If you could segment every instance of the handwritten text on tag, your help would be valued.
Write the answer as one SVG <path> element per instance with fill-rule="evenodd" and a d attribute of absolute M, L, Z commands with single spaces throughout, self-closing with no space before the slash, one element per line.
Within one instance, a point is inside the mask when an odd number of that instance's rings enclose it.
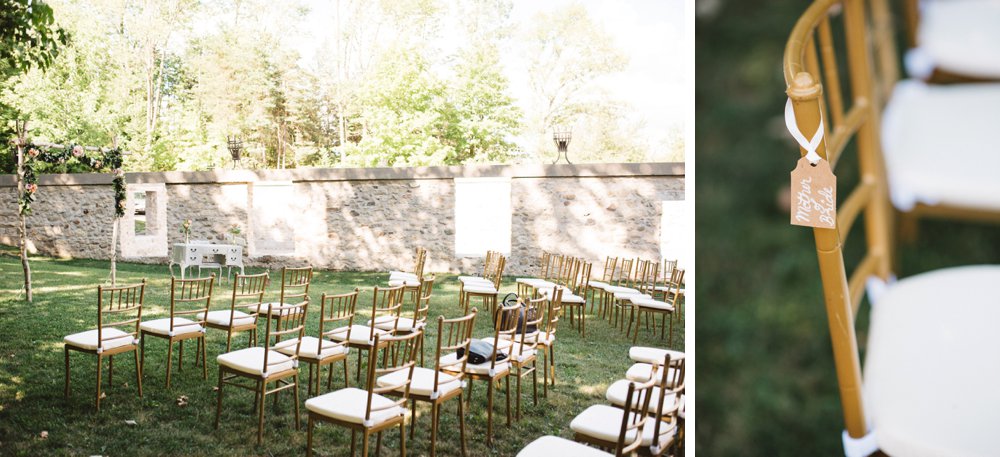
<path fill-rule="evenodd" d="M 834 228 L 836 221 L 836 179 L 827 160 L 821 160 L 814 166 L 804 157 L 798 161 L 797 166 L 791 173 L 791 224 L 796 225 L 823 228 Z"/>

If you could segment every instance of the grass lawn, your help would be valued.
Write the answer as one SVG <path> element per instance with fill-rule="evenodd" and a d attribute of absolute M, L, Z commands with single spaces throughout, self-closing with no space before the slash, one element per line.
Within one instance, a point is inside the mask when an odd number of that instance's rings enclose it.
<path fill-rule="evenodd" d="M 268 400 L 263 446 L 255 446 L 256 416 L 252 414 L 252 392 L 226 388 L 221 429 L 213 430 L 217 368 L 215 357 L 225 349 L 225 332 L 208 331 L 208 380 L 203 380 L 194 365 L 194 345 L 189 342 L 183 371 L 174 371 L 171 390 L 165 389 L 166 343 L 158 339 L 147 340 L 143 399 L 138 398 L 131 355 L 123 355 L 116 366 L 113 388 L 108 389 L 99 414 L 93 408 L 96 356 L 71 353 L 72 397 L 66 401 L 63 396 L 63 336 L 96 327 L 96 286 L 109 278 L 107 261 L 32 258 L 35 303 L 26 304 L 20 291 L 24 280 L 15 250 L 0 250 L 0 341 L 0 455 L 304 455 L 306 438 L 304 406 L 302 430 L 294 430 L 292 395 L 282 393 L 277 408 Z M 530 375 L 522 401 L 523 419 L 507 427 L 503 413 L 503 393 L 498 394 L 494 417 L 495 446 L 485 446 L 486 414 L 486 385 L 477 381 L 471 410 L 467 412 L 469 455 L 512 455 L 539 435 L 552 434 L 573 438 L 568 426 L 574 416 L 591 404 L 603 403 L 606 387 L 622 377 L 631 363 L 626 353 L 631 345 L 622 332 L 599 319 L 588 319 L 587 340 L 562 319 L 556 349 L 557 386 L 534 407 L 531 402 Z M 169 275 L 166 266 L 118 263 L 119 283 L 148 279 L 143 320 L 165 317 L 169 311 Z M 386 283 L 387 273 L 316 272 L 310 294 L 316 301 L 323 292 L 338 293 L 361 287 L 363 291 L 358 308 L 371 300 L 371 286 Z M 457 316 L 458 283 L 454 275 L 438 275 L 430 316 Z M 313 439 L 318 455 L 348 455 L 351 436 L 343 428 L 320 424 Z M 460 455 L 455 401 L 443 406 L 437 450 L 440 455 Z M 407 440 L 408 455 L 429 455 L 430 407 L 419 403 L 415 440 Z M 217 286 L 212 304 L 213 310 L 228 306 L 229 282 Z M 383 441 L 383 455 L 398 455 L 398 433 L 390 430 Z M 638 344 L 665 347 L 666 341 L 644 330 Z M 490 320 L 481 315 L 476 324 L 476 337 L 490 335 Z M 675 349 L 684 350 L 683 320 L 675 323 Z M 427 337 L 427 364 L 433 359 L 435 323 Z M 318 318 L 313 310 L 306 332 L 316 334 Z M 342 374 L 337 363 L 333 386 L 342 385 Z M 234 347 L 246 347 L 245 333 L 234 340 Z M 188 406 L 178 407 L 174 400 L 183 395 L 188 397 Z M 513 278 L 505 278 L 504 289 L 514 290 Z M 266 298 L 277 298 L 277 289 L 272 285 Z M 350 356 L 352 377 L 356 352 Z M 300 398 L 307 399 L 303 385 Z M 306 368 L 299 377 L 304 381 Z"/>

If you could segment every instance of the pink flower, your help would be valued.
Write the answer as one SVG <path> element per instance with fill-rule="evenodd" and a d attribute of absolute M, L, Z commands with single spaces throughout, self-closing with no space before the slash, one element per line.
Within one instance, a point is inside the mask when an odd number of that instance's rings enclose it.
<path fill-rule="evenodd" d="M 28 193 L 32 193 L 36 192 L 37 188 L 37 184 L 31 183 L 29 184 L 27 184 L 26 188 L 25 188 Z"/>
<path fill-rule="evenodd" d="M 34 148 L 30 148 L 28 151 L 28 155 L 31 157 L 36 157 L 38 156 L 40 152 L 38 149 Z"/>
<path fill-rule="evenodd" d="M 75 157 L 79 157 L 83 155 L 84 151 L 83 147 L 79 145 L 77 145 L 72 148 L 72 153 Z"/>
<path fill-rule="evenodd" d="M 101 161 L 97 161 L 93 163 L 93 168 L 98 169 L 102 168 L 102 164 L 103 165 Z"/>
<path fill-rule="evenodd" d="M 117 168 L 113 170 L 114 175 L 117 177 L 123 177 L 125 173 L 124 173 L 123 169 L 119 168 Z"/>

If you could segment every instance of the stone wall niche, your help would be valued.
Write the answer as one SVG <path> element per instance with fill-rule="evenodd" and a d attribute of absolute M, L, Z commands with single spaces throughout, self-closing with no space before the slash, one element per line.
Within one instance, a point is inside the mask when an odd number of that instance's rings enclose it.
<path fill-rule="evenodd" d="M 164 257 L 168 256 L 167 229 L 166 219 L 167 211 L 167 198 L 166 185 L 162 183 L 129 184 L 127 191 L 126 210 L 120 226 L 121 236 L 120 246 L 123 258 Z"/>

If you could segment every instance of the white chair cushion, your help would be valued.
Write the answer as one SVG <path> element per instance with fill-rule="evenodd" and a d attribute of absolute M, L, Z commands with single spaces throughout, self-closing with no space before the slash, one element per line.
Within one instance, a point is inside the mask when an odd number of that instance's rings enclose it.
<path fill-rule="evenodd" d="M 421 283 L 416 279 L 401 279 L 397 278 L 397 279 L 390 278 L 387 284 L 391 287 L 403 286 L 406 287 L 419 287 Z"/>
<path fill-rule="evenodd" d="M 890 455 L 1000 455 L 1000 434 L 995 429 L 1000 423 L 1000 392 L 995 381 L 1000 375 L 1000 358 L 997 354 L 1000 338 L 995 326 L 1000 320 L 1000 302 L 994 289 L 1000 281 L 1000 266 L 967 266 L 924 273 L 901 280 L 887 288 L 877 299 L 871 311 L 863 384 L 865 405 L 880 448 Z M 928 420 L 928 395 L 933 395 L 933 420 Z"/>
<path fill-rule="evenodd" d="M 525 347 L 522 351 L 521 346 L 521 339 L 524 335 L 517 335 L 518 339 L 513 341 L 509 339 L 502 338 L 498 340 L 497 345 L 500 351 L 505 354 L 508 354 L 509 359 L 520 363 L 528 360 L 537 353 L 535 348 Z M 495 339 L 492 337 L 485 337 L 480 339 L 492 345 Z M 529 338 L 535 335 L 528 335 Z"/>
<path fill-rule="evenodd" d="M 561 303 L 574 304 L 584 304 L 585 300 L 583 297 L 576 295 L 570 292 L 569 289 L 565 289 L 561 298 Z M 547 298 L 551 298 L 553 292 L 553 288 L 545 288 L 543 289 L 538 289 L 539 294 Z"/>
<path fill-rule="evenodd" d="M 170 329 L 170 318 L 163 318 L 150 321 L 145 321 L 140 324 L 140 329 L 150 333 L 169 336 L 177 336 L 191 333 L 204 332 L 204 328 L 200 323 L 184 318 L 174 318 L 174 327 L 172 335 Z"/>
<path fill-rule="evenodd" d="M 550 457 L 563 456 L 586 457 L 604 457 L 614 455 L 586 445 L 559 437 L 546 435 L 539 438 L 533 441 L 523 448 L 517 455 L 517 457 Z"/>
<path fill-rule="evenodd" d="M 466 373 L 494 376 L 498 376 L 510 371 L 510 363 L 506 360 L 497 363 L 495 367 L 492 375 L 490 373 L 490 368 L 491 360 L 488 360 L 481 364 L 474 364 L 466 362 Z M 457 354 L 453 353 L 445 356 L 441 357 L 440 362 L 443 365 L 454 364 L 458 359 Z M 446 367 L 445 370 L 451 372 L 458 371 L 456 370 L 450 369 L 453 367 Z M 458 364 L 452 368 L 458 368 Z"/>
<path fill-rule="evenodd" d="M 621 428 L 624 410 L 612 406 L 602 405 L 592 405 L 574 418 L 569 427 L 575 432 L 610 442 L 617 442 Z M 653 443 L 654 423 L 652 417 L 646 421 L 642 431 L 642 446 L 649 446 Z M 675 429 L 672 425 L 662 421 L 660 433 L 660 447 L 662 448 L 672 440 Z M 625 442 L 632 442 L 635 438 L 635 430 L 629 430 L 626 434 Z"/>
<path fill-rule="evenodd" d="M 342 389 L 309 399 L 305 403 L 306 408 L 310 411 L 327 417 L 371 427 L 405 414 L 406 410 L 399 406 L 394 406 L 381 410 L 376 410 L 390 405 L 395 402 L 379 394 L 372 394 L 372 410 L 370 419 L 366 423 L 365 418 L 368 401 L 368 391 L 352 387 Z"/>
<path fill-rule="evenodd" d="M 630 293 L 637 294 L 640 292 L 636 289 L 627 287 L 615 286 L 608 286 L 603 289 L 607 292 L 613 294 L 626 293 Z"/>
<path fill-rule="evenodd" d="M 992 211 L 1000 211 L 1000 183 L 994 171 L 1000 168 L 1000 156 L 986 145 L 992 144 L 992 134 L 1000 117 L 996 107 L 1000 105 L 1000 84 L 929 85 L 915 81 L 904 81 L 898 83 L 885 110 L 882 128 L 882 138 L 891 199 L 898 210 L 909 211 L 918 203 L 933 205 L 939 204 Z"/>
<path fill-rule="evenodd" d="M 539 288 L 551 288 L 556 286 L 557 284 L 544 279 L 536 278 L 517 278 L 516 283 L 526 284 L 532 287 Z"/>
<path fill-rule="evenodd" d="M 295 367 L 294 360 L 278 352 L 271 350 L 267 351 L 268 362 L 267 373 L 264 372 L 264 359 L 265 349 L 260 347 L 252 347 L 218 355 L 217 360 L 218 364 L 244 373 L 266 377 L 271 374 L 289 370 Z"/>
<path fill-rule="evenodd" d="M 534 341 L 536 341 L 538 345 L 551 345 L 555 341 L 556 335 L 553 333 L 548 333 L 540 331 L 536 333 L 527 335 L 530 343 L 534 337 Z M 517 334 L 513 337 L 515 341 L 523 341 L 526 335 Z M 503 334 L 505 335 L 501 335 L 501 339 L 512 339 L 509 335 Z M 492 339 L 488 342 L 492 343 Z"/>
<path fill-rule="evenodd" d="M 339 355 L 349 353 L 349 348 L 345 345 L 340 345 L 335 342 L 327 340 L 321 340 L 312 336 L 304 336 L 298 354 L 301 357 L 320 360 Z M 298 338 L 286 340 L 280 342 L 274 346 L 274 350 L 289 356 L 295 355 L 296 346 L 298 343 Z M 322 351 L 318 356 L 317 351 L 321 341 L 322 341 Z"/>
<path fill-rule="evenodd" d="M 435 370 L 421 367 L 415 367 L 413 371 L 413 375 L 410 386 L 410 391 L 412 394 L 431 397 L 434 390 L 434 378 Z M 442 395 L 461 388 L 462 384 L 458 379 L 447 373 L 441 372 L 438 376 L 438 396 Z M 408 370 L 403 369 L 377 378 L 376 382 L 378 386 L 382 387 L 398 385 L 402 384 L 408 374 Z M 401 392 L 403 389 L 396 389 Z"/>
<path fill-rule="evenodd" d="M 370 345 L 374 343 L 373 339 L 370 339 L 372 329 L 368 326 L 355 324 L 350 327 L 350 343 L 363 345 L 366 344 Z M 336 333 L 330 336 L 330 339 L 337 341 L 343 341 L 347 335 L 346 331 L 342 333 Z M 388 332 L 376 328 L 373 333 L 380 335 L 380 339 L 383 336 L 388 335 Z"/>
<path fill-rule="evenodd" d="M 619 293 L 615 293 L 613 297 L 617 300 L 627 300 L 635 302 L 636 300 L 653 299 L 650 295 L 639 292 L 623 292 Z"/>
<path fill-rule="evenodd" d="M 99 346 L 101 351 L 113 349 L 119 347 L 135 344 L 135 339 L 128 333 L 113 327 L 105 327 L 101 333 L 104 340 L 102 345 L 98 343 L 98 330 L 96 329 L 69 335 L 64 338 L 64 343 L 68 345 L 88 350 L 98 350 Z"/>
<path fill-rule="evenodd" d="M 685 356 L 684 352 L 650 347 L 634 346 L 629 349 L 629 356 L 633 361 L 656 364 L 662 364 L 666 354 L 669 353 L 671 357 L 671 363 L 683 359 Z"/>
<path fill-rule="evenodd" d="M 208 312 L 205 318 L 206 322 L 216 325 L 225 326 L 230 326 L 230 310 L 218 310 Z M 234 324 L 233 326 L 241 326 L 255 323 L 255 317 L 241 311 L 234 310 L 232 313 Z M 197 314 L 198 319 L 202 319 L 203 313 Z"/>
<path fill-rule="evenodd" d="M 414 328 L 414 320 L 411 318 L 401 316 L 396 324 L 395 330 L 401 332 L 411 332 Z M 382 316 L 385 317 L 377 319 L 376 328 L 386 331 L 391 331 L 393 328 L 393 323 L 391 319 L 386 316 Z M 417 322 L 416 328 L 422 328 L 425 326 L 425 322 Z M 371 320 L 369 320 L 366 325 L 371 325 Z"/>
<path fill-rule="evenodd" d="M 497 289 L 490 283 L 484 283 L 482 284 L 467 284 L 464 288 L 464 292 L 468 293 L 491 294 L 497 294 Z"/>
<path fill-rule="evenodd" d="M 270 316 L 287 316 L 294 312 L 296 313 L 301 312 L 302 308 L 285 309 L 294 306 L 287 303 L 270 302 L 272 303 L 263 303 L 258 306 L 258 313 L 268 315 L 269 304 L 273 306 L 270 312 Z"/>
<path fill-rule="evenodd" d="M 646 363 L 635 363 L 626 371 L 626 379 L 639 382 L 644 382 L 648 380 L 652 372 L 653 365 Z M 668 374 L 668 387 L 671 387 L 677 369 L 670 366 Z M 655 381 L 657 385 L 660 385 L 662 380 L 662 371 L 658 370 Z"/>
<path fill-rule="evenodd" d="M 390 280 L 400 279 L 403 280 L 419 280 L 418 276 L 414 273 L 410 272 L 390 271 Z"/>
<path fill-rule="evenodd" d="M 1000 3 L 993 1 L 939 1 L 921 1 L 920 22 L 917 37 L 919 48 L 925 52 L 935 66 L 957 73 L 995 79 L 1000 77 L 1000 56 L 995 51 L 997 45 L 1000 41 L 1000 28 L 995 26 L 1000 23 Z"/>
<path fill-rule="evenodd" d="M 617 381 L 607 388 L 606 395 L 606 399 L 615 406 L 624 407 L 626 400 L 629 384 L 633 382 L 627 379 Z M 647 411 L 651 414 L 657 414 L 657 407 L 660 401 L 661 389 L 654 386 L 650 395 L 650 400 Z M 676 404 L 675 393 L 669 392 L 664 400 L 663 407 L 660 411 L 659 415 L 670 413 L 675 409 Z M 633 404 L 637 407 L 641 405 L 637 396 L 633 400 Z"/>
<path fill-rule="evenodd" d="M 486 280 L 484 277 L 480 276 L 460 276 L 459 275 L 458 280 L 464 283 L 464 282 L 471 281 Z"/>
<path fill-rule="evenodd" d="M 591 280 L 588 284 L 588 288 L 602 289 L 609 286 L 610 285 L 606 283 L 601 281 L 597 281 Z"/>
<path fill-rule="evenodd" d="M 630 299 L 631 303 L 642 308 L 647 308 L 666 311 L 674 311 L 674 307 L 666 302 L 653 299 L 649 297 L 641 296 Z"/>

